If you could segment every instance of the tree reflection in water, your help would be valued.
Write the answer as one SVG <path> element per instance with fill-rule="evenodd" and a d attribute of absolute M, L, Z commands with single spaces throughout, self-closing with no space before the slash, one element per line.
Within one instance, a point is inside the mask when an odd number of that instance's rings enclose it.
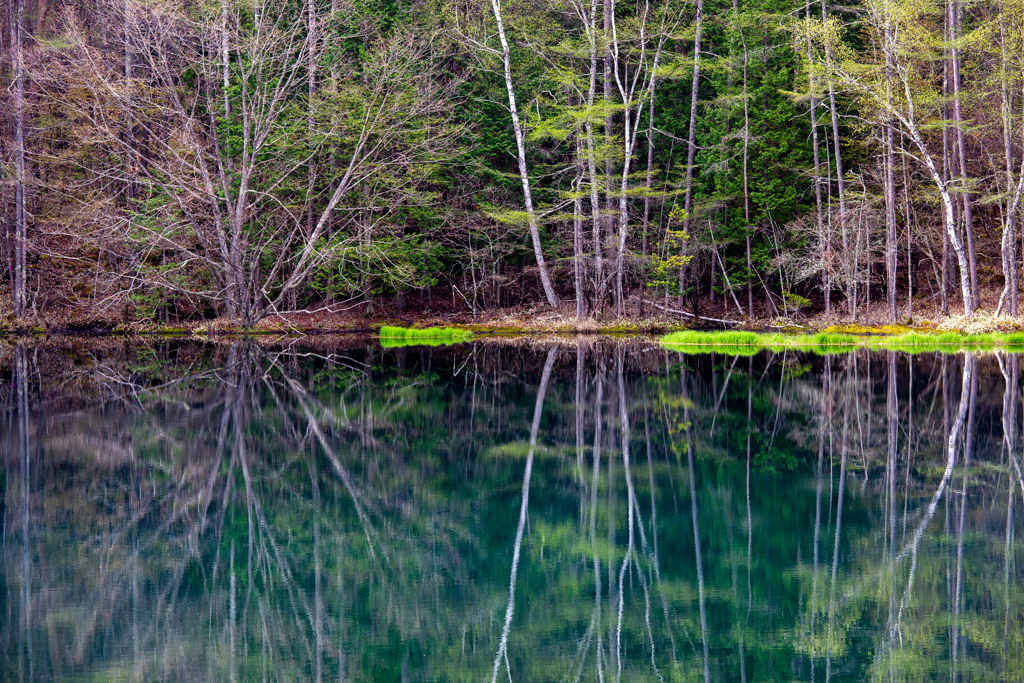
<path fill-rule="evenodd" d="M 763 353 L 753 358 L 679 355 L 634 342 L 574 341 L 549 347 L 487 341 L 448 349 L 381 349 L 370 342 L 351 340 L 340 345 L 259 343 L 119 345 L 113 342 L 2 347 L 4 483 L 0 680 L 344 681 L 508 680 L 1014 680 L 1024 677 L 1016 497 L 1024 491 L 1019 458 L 1019 361 L 1011 355 L 908 356 L 891 352 L 828 357 Z"/>

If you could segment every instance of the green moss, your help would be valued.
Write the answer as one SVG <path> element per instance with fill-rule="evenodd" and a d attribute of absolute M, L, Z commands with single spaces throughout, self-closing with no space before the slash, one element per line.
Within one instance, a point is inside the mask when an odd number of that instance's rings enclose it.
<path fill-rule="evenodd" d="M 760 346 L 760 336 L 755 332 L 732 331 L 728 332 L 699 332 L 695 330 L 681 330 L 662 337 L 662 343 L 683 346 Z"/>
<path fill-rule="evenodd" d="M 437 346 L 471 341 L 474 333 L 462 329 L 447 327 L 436 327 L 419 329 L 415 328 L 404 328 L 384 325 L 380 328 L 379 333 L 381 345 L 386 348 L 416 345 Z"/>
<path fill-rule="evenodd" d="M 903 331 L 897 334 L 857 335 L 834 330 L 811 335 L 748 332 L 744 331 L 702 332 L 688 330 L 671 333 L 661 338 L 660 343 L 674 351 L 696 354 L 712 352 L 728 353 L 736 355 L 751 355 L 762 349 L 777 351 L 790 349 L 826 355 L 844 354 L 860 348 L 899 351 L 903 353 L 956 353 L 962 350 L 981 351 L 1000 349 L 1013 352 L 1024 352 L 1024 333 L 1003 334 L 999 333 L 968 335 L 957 332 L 934 333 L 913 331 Z M 891 326 L 895 330 L 905 329 Z"/>

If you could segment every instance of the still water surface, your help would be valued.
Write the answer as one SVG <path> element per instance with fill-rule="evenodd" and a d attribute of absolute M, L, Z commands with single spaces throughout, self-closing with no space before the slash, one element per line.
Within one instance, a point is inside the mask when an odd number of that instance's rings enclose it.
<path fill-rule="evenodd" d="M 703 681 L 1024 680 L 1024 596 L 1021 571 L 1020 366 L 1017 356 L 859 353 L 834 357 L 764 352 L 752 358 L 675 354 L 642 342 L 564 341 L 555 346 L 486 342 L 443 348 L 383 349 L 365 340 L 316 345 L 257 343 L 124 345 L 108 340 L 82 346 L 57 343 L 2 348 L 3 558 L 0 574 L 0 681 Z"/>

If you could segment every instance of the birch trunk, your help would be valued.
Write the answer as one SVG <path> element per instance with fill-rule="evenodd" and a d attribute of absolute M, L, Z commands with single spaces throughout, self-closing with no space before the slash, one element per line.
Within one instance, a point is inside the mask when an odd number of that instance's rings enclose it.
<path fill-rule="evenodd" d="M 894 173 L 895 156 L 894 151 L 894 138 L 891 114 L 884 123 L 884 158 L 883 163 L 886 236 L 885 247 L 887 297 L 890 319 L 894 324 L 897 320 L 896 277 L 897 255 L 895 178 Z M 892 49 L 887 49 L 886 54 L 886 97 L 890 108 L 892 107 L 894 58 Z M 886 44 L 892 46 L 894 39 L 894 29 L 890 20 L 886 22 Z"/>
<path fill-rule="evenodd" d="M 593 123 L 589 115 L 585 123 L 585 130 L 587 149 L 587 169 L 589 177 L 593 245 L 595 258 L 595 297 L 594 308 L 600 310 L 603 304 L 604 280 L 604 269 L 603 248 L 601 236 L 601 217 Z M 592 0 L 589 21 L 585 21 L 589 40 L 590 58 L 590 68 L 587 98 L 587 110 L 593 112 L 596 90 L 598 56 L 596 14 L 598 0 Z"/>
<path fill-rule="evenodd" d="M 614 122 L 610 109 L 612 88 L 611 63 L 611 26 L 613 15 L 612 0 L 603 0 L 603 58 L 602 99 L 605 115 L 604 125 L 605 153 L 604 185 L 605 203 L 604 211 L 601 215 L 602 229 L 600 248 L 603 252 L 611 237 L 613 228 L 613 201 L 611 192 L 613 169 L 610 152 L 612 145 L 612 137 Z M 603 312 L 607 291 L 607 279 L 601 279 L 599 292 L 600 302 L 599 307 Z"/>
<path fill-rule="evenodd" d="M 580 195 L 583 179 L 583 169 L 580 168 L 573 185 L 573 242 L 574 284 L 576 304 L 576 316 L 578 322 L 584 318 L 584 295 L 582 265 L 583 254 L 582 237 L 582 199 Z M 576 149 L 579 157 L 580 150 Z"/>
<path fill-rule="evenodd" d="M 695 159 L 696 114 L 699 84 L 703 12 L 703 0 L 697 0 L 694 24 L 695 29 L 694 48 L 694 63 L 692 76 L 690 110 L 689 116 L 687 161 L 684 205 L 685 215 L 683 223 L 683 232 L 689 235 L 692 215 L 693 197 L 693 174 Z M 681 311 L 684 307 L 685 265 L 680 268 L 680 280 L 679 307 Z M 685 243 L 680 247 L 681 255 L 685 255 Z"/>
<path fill-rule="evenodd" d="M 886 262 L 887 297 L 890 319 L 894 324 L 897 320 L 898 315 L 897 308 L 896 283 L 897 255 L 896 212 L 895 182 L 894 169 L 895 160 L 894 147 L 894 137 L 891 125 L 886 124 L 885 128 L 884 191 L 885 198 L 886 228 L 885 258 Z"/>
<path fill-rule="evenodd" d="M 754 317 L 753 298 L 753 272 L 751 248 L 750 208 L 749 193 L 749 142 L 750 138 L 749 123 L 748 90 L 748 50 L 743 31 L 740 26 L 740 36 L 743 49 L 742 90 L 742 97 L 744 118 L 743 127 L 743 157 L 742 166 L 746 256 L 747 274 L 747 310 L 750 316 Z M 734 13 L 738 21 L 738 0 L 734 0 Z"/>
<path fill-rule="evenodd" d="M 822 274 L 822 286 L 825 302 L 825 314 L 827 318 L 831 313 L 831 303 L 830 299 L 831 287 L 830 269 L 831 265 L 831 237 L 830 232 L 826 232 L 823 215 L 820 170 L 820 160 L 818 130 L 816 115 L 815 85 L 812 67 L 811 20 L 810 0 L 806 1 L 805 8 L 805 15 L 806 41 L 808 64 L 808 84 L 810 104 L 810 116 L 812 136 L 813 162 L 813 172 L 816 207 L 816 220 L 818 232 L 821 237 L 823 246 L 822 253 L 825 262 Z M 734 0 L 734 13 L 738 2 Z"/>
<path fill-rule="evenodd" d="M 978 307 L 979 299 L 977 265 L 970 194 L 967 188 L 967 162 L 961 94 L 961 56 L 959 44 L 962 21 L 962 6 L 957 2 L 950 0 L 947 10 L 951 13 L 952 53 L 953 116 L 956 135 L 964 228 L 970 272 L 971 300 L 970 313 Z"/>
<path fill-rule="evenodd" d="M 491 5 L 497 26 L 501 49 L 504 78 L 517 149 L 517 158 L 532 244 L 542 286 L 548 303 L 552 306 L 558 306 L 558 300 L 551 283 L 541 244 L 538 225 L 535 213 L 527 168 L 524 137 L 518 113 L 511 74 L 510 51 L 503 23 L 499 0 L 492 0 Z"/>
<path fill-rule="evenodd" d="M 1012 142 L 1013 124 L 1012 98 L 1007 76 L 1010 67 L 1007 48 L 1007 31 L 1003 3 L 999 4 L 999 20 L 1001 55 L 1001 76 L 1000 80 L 1001 98 L 1001 117 L 1006 175 L 1006 193 L 1012 192 L 1015 184 L 1014 179 L 1013 146 Z M 1001 242 L 1004 280 L 1004 289 L 999 306 L 1001 310 L 1005 296 L 1009 295 L 1009 309 L 1012 316 L 1018 316 L 1018 277 L 1016 259 L 1016 245 L 1017 241 L 1015 229 L 1016 209 L 1016 201 L 1011 199 L 1007 203 Z"/>
<path fill-rule="evenodd" d="M 828 77 L 829 102 L 832 127 L 833 151 L 835 162 L 837 181 L 837 191 L 839 203 L 839 221 L 843 251 L 844 255 L 849 254 L 849 240 L 846 222 L 847 221 L 846 192 L 841 150 L 837 107 L 833 79 Z M 849 309 L 851 317 L 855 316 L 856 296 L 851 296 L 848 290 L 847 296 Z M 827 22 L 828 18 L 826 0 L 822 0 L 822 19 Z M 830 63 L 833 57 L 831 50 L 827 50 L 826 57 Z M 855 284 L 855 272 L 850 281 Z"/>
<path fill-rule="evenodd" d="M 940 288 L 942 314 L 948 316 L 949 312 L 948 291 L 949 260 L 949 236 L 947 231 L 943 231 L 943 238 L 942 267 Z M 942 180 L 948 183 L 950 176 L 950 148 L 948 126 L 942 126 Z M 943 59 L 943 92 L 944 102 L 948 102 L 949 96 L 949 60 Z M 950 30 L 948 17 L 948 13 L 944 13 L 944 38 L 948 43 Z M 949 121 L 948 103 L 943 103 L 943 119 Z"/>

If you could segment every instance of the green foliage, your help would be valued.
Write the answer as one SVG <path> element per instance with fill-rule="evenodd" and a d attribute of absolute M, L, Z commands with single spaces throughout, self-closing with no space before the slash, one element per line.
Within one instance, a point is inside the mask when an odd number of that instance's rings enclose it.
<path fill-rule="evenodd" d="M 654 288 L 664 288 L 667 294 L 681 295 L 679 288 L 679 279 L 680 273 L 692 260 L 694 256 L 683 253 L 690 235 L 680 228 L 672 228 L 682 224 L 686 217 L 686 211 L 676 204 L 669 213 L 668 222 L 665 233 L 665 247 L 662 254 L 656 253 L 651 255 L 653 274 L 646 286 Z"/>
<path fill-rule="evenodd" d="M 797 313 L 804 308 L 811 305 L 811 300 L 807 298 L 790 291 L 783 291 L 782 293 L 787 306 L 791 310 L 795 313 Z"/>

